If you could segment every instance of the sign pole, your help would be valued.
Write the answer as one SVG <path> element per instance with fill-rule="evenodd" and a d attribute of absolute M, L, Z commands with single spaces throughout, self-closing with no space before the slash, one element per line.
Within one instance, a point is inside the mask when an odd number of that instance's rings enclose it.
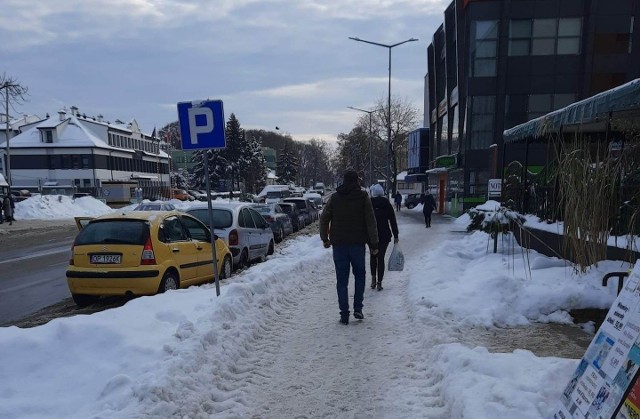
<path fill-rule="evenodd" d="M 208 206 L 209 223 L 209 227 L 211 234 L 212 246 L 213 266 L 216 292 L 216 296 L 220 295 L 219 277 L 217 265 L 216 248 L 216 237 L 214 233 L 214 224 L 212 208 L 211 194 L 209 172 L 209 150 L 205 150 L 204 154 L 205 158 L 204 164 L 205 178 L 207 196 Z"/>
<path fill-rule="evenodd" d="M 181 102 L 177 104 L 182 146 L 183 150 L 199 149 L 204 150 L 205 159 L 204 164 L 205 180 L 208 203 L 209 228 L 211 236 L 213 267 L 216 291 L 216 295 L 220 297 L 220 290 L 216 246 L 217 240 L 214 231 L 214 224 L 209 171 L 209 153 L 216 149 L 222 149 L 226 147 L 225 127 L 223 105 L 221 100 L 198 100 L 189 102 Z"/>

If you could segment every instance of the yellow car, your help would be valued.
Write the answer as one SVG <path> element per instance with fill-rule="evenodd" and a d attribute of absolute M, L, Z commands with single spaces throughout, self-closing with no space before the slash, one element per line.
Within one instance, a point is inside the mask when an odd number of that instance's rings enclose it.
<path fill-rule="evenodd" d="M 111 214 L 92 219 L 78 217 L 76 221 L 80 230 L 73 244 L 69 266 L 66 272 L 68 286 L 75 303 L 80 306 L 86 306 L 96 301 L 98 297 L 119 295 L 128 296 L 151 295 L 210 281 L 214 279 L 211 234 L 207 226 L 194 217 L 178 211 L 134 211 L 117 215 Z M 221 279 L 230 277 L 232 268 L 232 256 L 224 240 L 215 240 L 218 272 Z"/>

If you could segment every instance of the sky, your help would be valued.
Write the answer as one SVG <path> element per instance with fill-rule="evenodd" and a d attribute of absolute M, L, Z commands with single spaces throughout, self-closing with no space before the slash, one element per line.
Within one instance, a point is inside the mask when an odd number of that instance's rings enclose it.
<path fill-rule="evenodd" d="M 123 306 L 98 313 L 57 319 L 33 328 L 2 327 L 0 335 L 0 417 L 27 418 L 215 417 L 220 418 L 344 417 L 409 418 L 542 418 L 550 415 L 577 369 L 584 350 L 573 348 L 564 334 L 551 335 L 552 328 L 572 323 L 568 310 L 576 308 L 609 308 L 616 298 L 615 280 L 606 287 L 599 286 L 603 273 L 630 268 L 616 261 L 603 261 L 578 275 L 565 261 L 522 250 L 509 235 L 498 241 L 498 253 L 492 253 L 493 242 L 485 232 L 463 233 L 470 220 L 466 214 L 457 219 L 436 216 L 430 229 L 424 229 L 420 205 L 412 210 L 403 209 L 398 215 L 400 247 L 405 257 L 404 271 L 385 273 L 383 291 L 365 289 L 364 320 L 340 325 L 331 251 L 323 248 L 317 234 L 299 235 L 283 242 L 268 260 L 237 273 L 221 284 L 221 295 L 216 298 L 213 284 L 134 299 Z M 90 197 L 68 201 L 33 197 L 16 205 L 17 219 L 62 219 L 74 215 L 98 215 L 112 210 Z M 583 326 L 588 343 L 595 332 L 592 322 Z M 640 268 L 634 269 L 632 278 L 640 279 Z M 483 208 L 491 210 L 496 203 L 490 200 Z"/>
<path fill-rule="evenodd" d="M 104 115 L 107 120 L 137 121 L 145 133 L 177 120 L 176 103 L 186 101 L 208 99 L 223 99 L 225 118 L 234 112 L 244 128 L 274 130 L 276 126 L 299 141 L 317 137 L 331 142 L 341 132 L 349 132 L 362 113 L 347 108 L 375 109 L 375 102 L 388 96 L 388 49 L 347 39 L 353 37 L 388 45 L 414 38 L 420 39 L 392 49 L 392 96 L 407 99 L 423 114 L 424 77 L 427 71 L 427 48 L 435 31 L 442 23 L 448 0 L 90 0 L 79 2 L 72 0 L 0 0 L 0 72 L 15 78 L 29 89 L 28 102 L 16 107 L 10 114 L 53 114 L 63 107 L 75 106 L 88 115 Z"/>

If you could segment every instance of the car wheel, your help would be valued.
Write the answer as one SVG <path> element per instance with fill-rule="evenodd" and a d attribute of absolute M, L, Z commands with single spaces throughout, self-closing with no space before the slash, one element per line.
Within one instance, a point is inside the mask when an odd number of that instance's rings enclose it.
<path fill-rule="evenodd" d="M 413 209 L 415 206 L 416 205 L 412 203 L 408 203 L 410 204 L 407 204 L 407 208 L 409 209 Z"/>
<path fill-rule="evenodd" d="M 75 304 L 80 307 L 85 307 L 94 303 L 98 300 L 98 296 L 82 294 L 72 294 L 72 297 Z"/>
<path fill-rule="evenodd" d="M 273 240 L 271 240 L 269 244 L 268 251 L 267 250 L 267 255 L 271 255 L 274 254 L 275 246 Z"/>
<path fill-rule="evenodd" d="M 278 242 L 280 242 L 285 238 L 285 234 L 284 227 L 281 227 L 278 236 Z"/>
<path fill-rule="evenodd" d="M 232 262 L 230 257 L 226 255 L 223 261 L 223 265 L 221 270 L 220 279 L 226 279 L 230 277 L 232 272 Z"/>
<path fill-rule="evenodd" d="M 241 251 L 240 259 L 238 264 L 238 268 L 242 269 L 247 267 L 249 266 L 249 262 L 248 253 L 247 249 L 243 249 L 242 253 Z"/>
<path fill-rule="evenodd" d="M 164 275 L 161 281 L 158 291 L 159 293 L 163 293 L 170 290 L 174 290 L 179 288 L 179 282 L 178 275 L 173 271 L 167 271 Z"/>

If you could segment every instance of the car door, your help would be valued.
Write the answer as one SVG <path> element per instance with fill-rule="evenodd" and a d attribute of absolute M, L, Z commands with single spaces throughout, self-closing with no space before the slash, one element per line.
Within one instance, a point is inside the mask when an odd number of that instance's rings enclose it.
<path fill-rule="evenodd" d="M 181 286 L 186 286 L 193 282 L 197 276 L 198 264 L 198 255 L 199 251 L 196 247 L 195 243 L 190 239 L 188 233 L 185 229 L 177 216 L 173 215 L 166 218 L 161 225 L 161 229 L 160 240 L 167 246 L 175 265 L 179 268 Z"/>
<path fill-rule="evenodd" d="M 268 223 L 260 213 L 251 208 L 247 208 L 247 209 L 253 218 L 256 229 L 256 238 L 255 245 L 257 257 L 261 257 L 266 256 L 268 252 L 268 248 L 270 243 L 273 238 L 273 232 L 270 227 Z"/>
<path fill-rule="evenodd" d="M 183 214 L 180 218 L 183 225 L 187 230 L 192 241 L 195 246 L 198 255 L 196 276 L 193 281 L 200 282 L 204 282 L 213 278 L 213 261 L 211 235 L 208 228 L 204 224 L 192 217 Z M 220 255 L 216 255 L 218 265 L 223 262 L 219 259 Z"/>
<path fill-rule="evenodd" d="M 243 247 L 248 249 L 248 256 L 250 260 L 255 259 L 260 253 L 255 249 L 259 242 L 259 234 L 256 228 L 255 223 L 248 208 L 246 207 L 240 209 L 238 221 L 239 239 Z"/>

